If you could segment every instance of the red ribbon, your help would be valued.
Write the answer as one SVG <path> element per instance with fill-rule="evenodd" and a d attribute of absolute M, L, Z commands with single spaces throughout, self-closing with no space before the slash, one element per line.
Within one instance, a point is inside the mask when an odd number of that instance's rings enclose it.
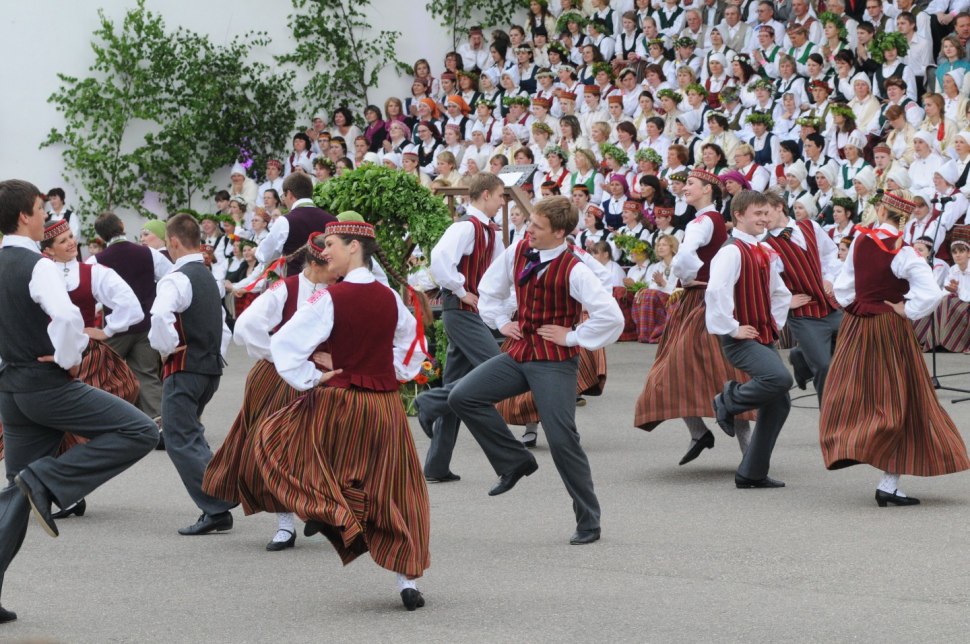
<path fill-rule="evenodd" d="M 879 230 L 889 236 L 887 238 L 894 242 L 902 236 L 901 232 L 894 235 L 882 229 L 877 229 L 868 228 L 857 225 L 853 229 L 855 233 L 872 239 L 881 250 L 892 255 L 896 255 L 901 250 L 902 246 L 891 249 L 887 247 L 883 239 L 878 236 Z"/>
<path fill-rule="evenodd" d="M 249 285 L 242 289 L 248 293 L 250 292 L 273 272 L 278 270 L 286 264 L 286 257 L 280 257 L 272 263 L 266 269 L 258 278 Z"/>
<path fill-rule="evenodd" d="M 941 122 L 938 127 L 937 136 L 937 142 L 943 142 L 945 135 L 945 119 L 941 117 Z"/>
<path fill-rule="evenodd" d="M 415 336 L 404 359 L 403 365 L 408 365 L 415 352 L 416 349 L 419 345 L 426 357 L 428 353 L 424 329 L 422 308 L 416 290 L 412 287 L 408 285 L 408 290 L 414 310 L 417 327 Z"/>

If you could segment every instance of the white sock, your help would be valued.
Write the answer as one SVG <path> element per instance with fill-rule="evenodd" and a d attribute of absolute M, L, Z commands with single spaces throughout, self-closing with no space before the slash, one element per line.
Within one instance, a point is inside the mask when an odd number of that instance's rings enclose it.
<path fill-rule="evenodd" d="M 693 441 L 697 441 L 709 431 L 702 419 L 699 417 L 687 417 L 683 419 L 687 426 Z"/>
<path fill-rule="evenodd" d="M 746 453 L 752 433 L 751 425 L 749 421 L 736 419 L 734 426 L 739 446 L 742 454 Z"/>
<path fill-rule="evenodd" d="M 398 591 L 401 592 L 408 588 L 413 589 L 417 589 L 415 581 L 407 578 L 407 576 L 397 572 L 397 583 Z"/>
<path fill-rule="evenodd" d="M 898 484 L 900 476 L 896 474 L 892 474 L 888 472 L 884 472 L 877 489 L 890 494 L 895 494 L 904 498 L 906 495 L 898 489 Z"/>
<path fill-rule="evenodd" d="M 525 432 L 535 434 L 537 435 L 538 431 L 538 423 L 526 423 L 525 428 Z"/>
<path fill-rule="evenodd" d="M 274 542 L 284 542 L 290 539 L 293 533 L 295 535 L 295 526 L 294 515 L 291 513 L 277 513 L 278 525 L 278 529 L 276 534 L 273 539 Z"/>

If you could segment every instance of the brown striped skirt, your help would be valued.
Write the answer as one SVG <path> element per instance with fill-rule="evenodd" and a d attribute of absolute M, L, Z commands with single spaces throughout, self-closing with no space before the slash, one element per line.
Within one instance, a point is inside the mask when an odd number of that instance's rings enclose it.
<path fill-rule="evenodd" d="M 638 336 L 638 341 L 642 343 L 658 344 L 668 320 L 668 307 L 669 295 L 663 291 L 645 288 L 637 292 L 634 299 L 633 316 Z"/>
<path fill-rule="evenodd" d="M 713 417 L 712 401 L 728 381 L 747 382 L 748 376 L 731 365 L 723 355 L 718 337 L 707 332 L 705 317 L 704 288 L 691 288 L 684 291 L 684 296 L 670 308 L 667 324 L 659 343 L 655 360 L 636 404 L 635 425 L 649 432 L 665 420 L 688 417 Z M 738 417 L 745 420 L 753 420 L 756 414 L 752 411 Z"/>
<path fill-rule="evenodd" d="M 934 476 L 966 470 L 970 465 L 965 445 L 953 422 L 938 401 L 910 322 L 893 312 L 871 317 L 859 317 L 846 313 L 842 322 L 821 405 L 820 439 L 825 465 L 829 470 L 864 463 L 894 474 L 922 476 Z"/>
<path fill-rule="evenodd" d="M 955 295 L 951 294 L 944 298 L 934 314 L 913 322 L 917 339 L 924 352 L 933 349 L 933 324 L 936 323 L 936 346 L 955 353 L 962 353 L 970 350 L 970 302 L 964 302 Z"/>
<path fill-rule="evenodd" d="M 257 471 L 241 471 L 240 494 L 264 486 L 283 506 L 304 520 L 324 523 L 324 532 L 346 565 L 367 551 L 379 566 L 415 578 L 429 567 L 430 508 L 426 484 L 399 393 L 325 387 L 317 387 L 260 422 L 250 442 Z"/>
<path fill-rule="evenodd" d="M 262 420 L 299 398 L 303 393 L 289 386 L 278 374 L 273 363 L 261 359 L 252 368 L 247 376 L 242 405 L 222 445 L 214 455 L 206 470 L 203 482 L 203 491 L 217 498 L 241 503 L 247 515 L 262 511 L 275 512 L 288 512 L 263 484 L 260 477 L 248 476 L 245 481 L 248 486 L 245 494 L 240 492 L 241 472 L 255 472 L 259 469 L 253 461 L 254 453 L 250 444 L 254 430 Z"/>
<path fill-rule="evenodd" d="M 132 404 L 137 402 L 140 390 L 140 385 L 135 375 L 120 356 L 106 344 L 95 340 L 91 340 L 79 366 L 78 379 L 87 384 L 123 399 Z M 59 456 L 75 445 L 86 442 L 84 438 L 73 434 L 65 433 L 55 455 Z M 2 424 L 0 424 L 0 459 L 3 458 Z"/>

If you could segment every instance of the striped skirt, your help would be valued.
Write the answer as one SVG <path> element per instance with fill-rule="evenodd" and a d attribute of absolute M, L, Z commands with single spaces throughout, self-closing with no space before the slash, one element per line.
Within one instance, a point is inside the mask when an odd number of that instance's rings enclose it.
<path fill-rule="evenodd" d="M 604 391 L 607 378 L 607 365 L 605 348 L 594 351 L 580 349 L 577 377 L 577 396 L 600 396 Z M 500 401 L 496 406 L 498 410 L 508 425 L 524 425 L 541 421 L 531 391 Z M 506 340 L 502 347 L 504 352 L 510 340 Z"/>
<path fill-rule="evenodd" d="M 250 442 L 257 471 L 243 470 L 240 491 L 245 497 L 246 491 L 265 487 L 283 506 L 304 520 L 323 523 L 325 533 L 346 565 L 367 551 L 379 566 L 415 578 L 430 566 L 429 542 L 430 510 L 425 480 L 399 393 L 323 387 L 316 387 L 259 423 Z"/>
<path fill-rule="evenodd" d="M 633 317 L 637 332 L 639 342 L 654 344 L 659 342 L 667 323 L 669 294 L 655 289 L 643 289 L 638 291 L 634 299 L 633 310 Z"/>
<path fill-rule="evenodd" d="M 250 476 L 241 481 L 241 472 L 255 472 L 259 469 L 253 460 L 254 454 L 251 444 L 252 434 L 261 421 L 300 397 L 303 393 L 289 386 L 278 374 L 273 363 L 261 359 L 253 367 L 247 376 L 242 405 L 222 445 L 214 455 L 206 470 L 203 482 L 203 491 L 217 498 L 241 503 L 246 515 L 261 511 L 276 512 L 287 511 L 262 483 L 262 478 Z M 253 487 L 244 487 L 250 483 Z"/>
<path fill-rule="evenodd" d="M 692 288 L 684 291 L 684 295 L 671 309 L 666 328 L 660 340 L 655 360 L 646 380 L 645 386 L 636 403 L 635 426 L 650 432 L 665 420 L 688 417 L 713 417 L 712 401 L 728 381 L 747 382 L 748 376 L 731 365 L 723 355 L 718 337 L 708 333 L 705 320 L 704 288 Z M 738 416 L 745 420 L 753 420 L 756 414 L 752 411 Z"/>
<path fill-rule="evenodd" d="M 135 375 L 120 356 L 106 344 L 95 340 L 91 340 L 79 366 L 78 379 L 87 384 L 123 399 L 135 405 L 139 397 L 140 385 Z M 83 438 L 73 434 L 65 433 L 55 455 L 58 456 L 77 444 L 87 441 Z M 0 459 L 3 458 L 2 424 L 0 424 Z"/>
<path fill-rule="evenodd" d="M 964 302 L 955 295 L 945 297 L 933 315 L 913 322 L 917 339 L 923 350 L 928 351 L 933 348 L 933 324 L 936 323 L 936 346 L 955 353 L 962 353 L 970 350 L 970 302 Z"/>
<path fill-rule="evenodd" d="M 893 312 L 871 317 L 859 317 L 845 313 L 821 404 L 820 443 L 827 469 L 837 469 L 863 463 L 899 475 L 934 476 L 966 470 L 970 465 L 965 445 L 953 422 L 938 401 L 910 322 Z"/>
<path fill-rule="evenodd" d="M 634 296 L 623 286 L 613 287 L 613 295 L 621 309 L 624 319 L 624 328 L 617 342 L 632 342 L 637 340 L 637 332 L 633 317 L 632 309 Z"/>

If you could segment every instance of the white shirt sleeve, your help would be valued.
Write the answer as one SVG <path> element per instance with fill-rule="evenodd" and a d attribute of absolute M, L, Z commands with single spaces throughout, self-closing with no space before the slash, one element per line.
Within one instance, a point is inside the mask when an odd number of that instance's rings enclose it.
<path fill-rule="evenodd" d="M 31 297 L 51 319 L 46 330 L 54 348 L 54 362 L 63 369 L 68 370 L 80 364 L 83 352 L 88 344 L 89 338 L 83 331 L 83 319 L 79 310 L 71 301 L 57 268 L 51 260 L 43 258 L 34 265 L 29 284 L 29 293 Z"/>
<path fill-rule="evenodd" d="M 263 293 L 253 301 L 239 317 L 234 326 L 234 341 L 239 345 L 244 346 L 251 357 L 258 359 L 272 360 L 270 345 L 271 338 L 270 330 L 276 327 L 282 320 L 283 311 L 287 298 L 287 290 L 284 285 L 270 289 Z"/>
<path fill-rule="evenodd" d="M 112 269 L 95 263 L 92 267 L 92 291 L 95 299 L 106 307 L 113 311 L 105 317 L 104 331 L 107 336 L 111 337 L 118 333 L 122 333 L 143 320 L 144 316 L 140 303 L 130 286 Z"/>
<path fill-rule="evenodd" d="M 474 225 L 469 221 L 452 223 L 447 229 L 433 249 L 431 255 L 430 270 L 433 278 L 440 287 L 447 289 L 460 299 L 467 293 L 464 287 L 465 278 L 458 270 L 458 265 L 462 258 L 473 251 L 475 234 Z"/>
<path fill-rule="evenodd" d="M 713 259 L 711 265 L 710 278 L 705 294 L 706 311 L 705 315 L 706 325 L 709 333 L 716 335 L 729 335 L 733 338 L 741 326 L 734 314 L 734 287 L 740 277 L 741 267 L 741 257 L 739 249 L 734 244 L 729 244 L 719 250 Z"/>
<path fill-rule="evenodd" d="M 479 298 L 478 307 L 479 313 L 487 326 L 496 329 L 500 329 L 510 321 L 517 308 L 515 300 L 511 295 L 514 288 L 513 278 L 515 254 L 520 240 L 515 242 L 504 251 L 504 255 L 490 265 L 486 271 L 479 285 Z"/>
<path fill-rule="evenodd" d="M 835 298 L 842 307 L 847 307 L 853 303 L 856 295 L 855 290 L 854 267 L 854 252 L 858 237 L 851 242 L 841 269 L 833 283 L 833 290 Z"/>
<path fill-rule="evenodd" d="M 713 235 L 713 224 L 707 216 L 691 221 L 686 227 L 683 241 L 672 261 L 672 273 L 685 285 L 696 278 L 697 274 L 703 266 L 703 262 L 697 255 L 698 249 L 710 243 Z"/>
<path fill-rule="evenodd" d="M 400 296 L 394 291 L 397 308 L 397 323 L 393 343 L 393 360 L 395 371 L 399 380 L 409 381 L 417 375 L 421 368 L 421 364 L 426 357 L 418 343 L 407 365 L 403 363 L 416 337 L 417 327 L 416 319 L 406 307 Z"/>
<path fill-rule="evenodd" d="M 772 265 L 770 271 L 770 279 L 769 283 L 772 314 L 778 330 L 782 329 L 786 323 L 792 297 L 791 293 L 785 285 L 781 276 L 783 269 L 783 265 L 780 257 L 776 256 L 772 259 Z M 764 246 L 766 251 L 770 250 L 768 246 Z"/>
<path fill-rule="evenodd" d="M 906 316 L 912 320 L 918 320 L 931 314 L 939 305 L 946 294 L 938 285 L 927 262 L 910 247 L 903 247 L 895 257 L 890 265 L 893 272 L 898 278 L 908 280 L 911 289 L 904 295 Z"/>
<path fill-rule="evenodd" d="M 616 342 L 622 333 L 624 326 L 623 314 L 611 291 L 604 289 L 601 280 L 584 263 L 573 267 L 569 277 L 569 288 L 570 296 L 581 304 L 590 317 L 567 334 L 566 346 L 579 346 L 588 350 L 596 350 Z"/>
<path fill-rule="evenodd" d="M 289 234 L 289 226 L 287 217 L 278 217 L 273 224 L 267 236 L 257 247 L 255 253 L 257 260 L 264 265 L 268 265 L 280 256 L 285 243 Z"/>
<path fill-rule="evenodd" d="M 838 246 L 821 227 L 818 223 L 812 221 L 812 226 L 815 233 L 820 260 L 822 275 L 823 279 L 833 283 L 842 267 L 842 262 L 838 258 Z"/>
<path fill-rule="evenodd" d="M 605 266 L 598 261 L 590 254 L 578 246 L 574 246 L 571 250 L 594 274 L 600 281 L 605 289 L 611 293 L 612 291 L 612 276 Z"/>
<path fill-rule="evenodd" d="M 156 249 L 149 247 L 152 252 L 153 265 L 155 277 L 154 278 L 156 282 L 157 282 L 174 269 L 174 264 L 159 251 Z"/>
<path fill-rule="evenodd" d="M 173 353 L 178 345 L 178 335 L 175 325 L 175 314 L 185 311 L 192 302 L 192 289 L 191 284 L 187 276 L 180 272 L 173 272 L 158 283 L 156 291 L 156 298 L 151 309 L 151 325 L 148 336 L 151 347 L 158 351 L 163 360 Z"/>
<path fill-rule="evenodd" d="M 334 311 L 332 297 L 325 291 L 319 291 L 302 307 L 298 308 L 291 319 L 272 336 L 270 343 L 271 356 L 279 374 L 286 382 L 296 389 L 304 391 L 315 386 L 323 374 L 309 359 L 317 346 L 329 338 L 333 328 Z"/>

